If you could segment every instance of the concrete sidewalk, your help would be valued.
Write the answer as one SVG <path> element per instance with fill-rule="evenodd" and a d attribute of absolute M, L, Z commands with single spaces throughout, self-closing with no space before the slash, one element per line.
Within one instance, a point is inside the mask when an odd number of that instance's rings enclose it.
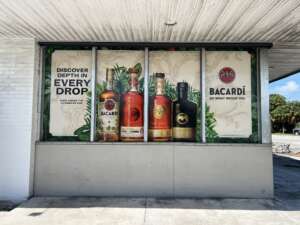
<path fill-rule="evenodd" d="M 64 225 L 139 225 L 145 224 L 150 225 L 229 225 L 241 224 L 245 225 L 294 224 L 299 224 L 300 218 L 300 204 L 294 202 L 293 208 L 286 202 L 268 200 L 230 199 L 162 199 L 140 198 L 33 198 L 12 211 L 0 217 L 0 225 L 39 225 L 43 224 Z"/>
<path fill-rule="evenodd" d="M 292 159 L 274 156 L 274 170 L 276 198 L 274 200 L 258 199 L 164 199 L 142 198 L 34 198 L 24 203 L 17 208 L 9 212 L 4 212 L 0 214 L 0 225 L 111 225 L 220 225 L 234 225 L 238 224 L 247 225 L 267 225 L 300 224 L 300 161 L 296 161 Z"/>
<path fill-rule="evenodd" d="M 272 134 L 272 143 L 276 145 L 286 144 L 290 144 L 290 150 L 295 153 L 300 152 L 300 136 L 294 135 L 288 135 Z"/>

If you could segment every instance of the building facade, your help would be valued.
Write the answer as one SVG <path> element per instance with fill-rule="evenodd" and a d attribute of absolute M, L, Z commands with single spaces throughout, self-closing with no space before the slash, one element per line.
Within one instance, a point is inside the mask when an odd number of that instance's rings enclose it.
<path fill-rule="evenodd" d="M 28 1 L 0 2 L 0 6 L 4 9 L 0 32 L 0 74 L 1 118 L 0 199 L 21 201 L 31 196 L 140 196 L 175 197 L 227 197 L 272 198 L 274 193 L 268 87 L 269 81 L 289 75 L 299 69 L 299 22 L 297 1 L 288 1 L 279 6 L 270 2 L 245 1 L 245 5 L 235 3 L 194 1 L 194 6 L 185 2 L 136 1 L 84 2 L 70 1 L 47 3 Z"/>

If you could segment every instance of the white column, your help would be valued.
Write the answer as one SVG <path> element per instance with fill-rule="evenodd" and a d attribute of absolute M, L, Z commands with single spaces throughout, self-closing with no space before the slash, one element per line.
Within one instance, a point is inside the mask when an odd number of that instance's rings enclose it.
<path fill-rule="evenodd" d="M 38 112 L 37 108 L 38 104 L 37 91 L 39 77 L 37 73 L 38 68 L 37 64 L 38 60 L 38 47 L 34 39 L 0 39 L 0 129 L 0 199 L 3 200 L 21 201 L 29 197 L 32 193 L 33 171 L 34 155 L 36 135 L 36 131 L 38 116 Z"/>
<path fill-rule="evenodd" d="M 269 77 L 268 56 L 268 50 L 266 49 L 260 49 L 259 61 L 260 79 L 260 105 L 261 111 L 260 109 L 261 115 L 261 127 L 262 143 L 271 143 L 271 126 L 269 108 Z"/>

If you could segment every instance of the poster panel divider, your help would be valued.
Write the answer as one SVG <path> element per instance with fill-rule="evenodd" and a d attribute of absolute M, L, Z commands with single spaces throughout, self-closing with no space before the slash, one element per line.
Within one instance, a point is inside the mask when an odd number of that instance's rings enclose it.
<path fill-rule="evenodd" d="M 206 102 L 205 89 L 205 62 L 205 56 L 206 52 L 205 48 L 202 48 L 200 54 L 201 67 L 200 74 L 200 81 L 201 99 L 201 121 L 201 133 L 202 143 L 206 143 L 206 111 L 205 106 Z"/>
<path fill-rule="evenodd" d="M 91 117 L 90 138 L 90 142 L 94 142 L 96 137 L 96 106 L 97 102 L 96 97 L 96 85 L 97 79 L 96 81 L 97 67 L 97 47 L 93 47 L 92 50 L 92 62 L 91 81 Z"/>
<path fill-rule="evenodd" d="M 148 87 L 149 81 L 149 50 L 147 46 L 144 51 L 145 56 L 144 61 L 144 142 L 148 142 L 148 107 L 149 97 L 148 99 L 149 91 Z"/>

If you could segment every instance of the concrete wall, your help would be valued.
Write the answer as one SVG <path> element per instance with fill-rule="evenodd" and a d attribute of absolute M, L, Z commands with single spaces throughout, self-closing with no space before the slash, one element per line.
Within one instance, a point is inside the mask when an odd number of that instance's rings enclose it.
<path fill-rule="evenodd" d="M 32 120 L 32 116 L 36 110 L 35 88 L 36 87 L 37 75 L 36 71 L 37 67 L 37 46 L 34 39 L 0 39 L 0 200 L 7 200 L 20 201 L 25 199 L 31 194 L 32 188 L 32 182 L 31 171 L 33 167 L 34 144 L 35 138 L 32 133 L 35 129 L 36 121 Z"/>
<path fill-rule="evenodd" d="M 246 144 L 226 144 L 222 145 L 212 144 L 208 145 L 202 144 L 185 144 L 175 143 L 157 144 L 153 143 L 143 144 L 130 144 L 118 143 L 114 144 L 66 143 L 38 143 L 36 147 L 36 159 L 34 193 L 37 196 L 130 196 L 207 197 L 230 197 L 269 198 L 273 196 L 273 178 L 271 145 L 263 144 L 258 145 Z"/>

